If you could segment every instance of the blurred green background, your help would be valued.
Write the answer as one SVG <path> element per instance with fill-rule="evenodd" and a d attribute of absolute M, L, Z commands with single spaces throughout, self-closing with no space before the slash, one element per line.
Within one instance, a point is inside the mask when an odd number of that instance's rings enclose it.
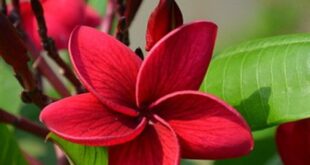
<path fill-rule="evenodd" d="M 235 0 L 231 1 L 225 0 L 197 0 L 193 1 L 183 0 L 176 0 L 180 7 L 184 17 L 185 23 L 201 19 L 215 22 L 219 27 L 218 35 L 215 52 L 219 52 L 226 48 L 247 40 L 283 34 L 299 33 L 301 32 L 306 33 L 310 31 L 310 0 L 253 0 L 249 1 L 243 0 Z M 208 165 L 212 164 L 219 165 L 246 165 L 250 164 L 257 165 L 279 165 L 282 163 L 276 153 L 274 141 L 274 134 L 275 128 L 274 128 L 253 133 L 256 141 L 255 149 L 251 154 L 246 157 L 238 159 L 213 162 L 205 160 L 186 160 L 182 161 L 182 165 Z M 21 89 L 11 73 L 10 69 L 0 59 L 0 82 L 3 86 L 0 86 L 0 107 L 15 113 L 37 121 L 39 110 L 34 105 L 23 105 L 19 99 L 19 94 Z M 53 146 L 50 144 L 46 145 L 42 140 L 19 130 L 15 130 L 14 132 L 22 149 L 27 152 L 43 161 L 47 165 L 55 165 L 55 156 L 53 152 Z M 142 5 L 130 29 L 131 48 L 134 49 L 138 47 L 144 48 L 145 44 L 145 35 L 147 20 L 150 13 L 156 5 L 158 1 L 145 0 Z M 92 5 L 101 10 L 104 6 L 101 0 L 90 0 Z"/>

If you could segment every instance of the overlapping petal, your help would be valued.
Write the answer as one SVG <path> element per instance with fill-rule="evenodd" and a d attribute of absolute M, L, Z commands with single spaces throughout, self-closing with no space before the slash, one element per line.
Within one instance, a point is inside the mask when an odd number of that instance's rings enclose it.
<path fill-rule="evenodd" d="M 182 90 L 198 90 L 208 67 L 211 58 L 215 40 L 217 28 L 215 24 L 208 22 L 196 22 L 181 27 L 170 33 L 157 43 L 150 52 L 149 55 L 142 65 L 138 75 L 136 96 L 137 104 L 142 107 L 147 105 L 161 97 L 169 93 Z"/>
<path fill-rule="evenodd" d="M 169 123 L 169 124 L 177 134 L 181 145 L 182 157 L 200 159 L 218 159 L 234 157 L 243 155 L 249 152 L 253 146 L 253 142 L 250 130 L 243 118 L 230 106 L 213 96 L 199 92 L 193 91 L 180 91 L 168 95 L 158 100 L 151 106 L 151 110 L 155 112 Z"/>
<path fill-rule="evenodd" d="M 89 27 L 82 26 L 75 29 L 72 33 L 69 44 L 69 49 L 72 61 L 76 72 L 82 82 L 86 87 L 89 90 L 93 93 L 105 104 L 114 110 L 121 112 L 128 115 L 135 115 L 138 113 L 131 108 L 135 108 L 135 85 L 138 71 L 142 61 L 128 48 L 112 37 L 108 35 Z"/>
<path fill-rule="evenodd" d="M 43 109 L 40 115 L 40 120 L 53 132 L 67 140 L 77 143 L 87 145 L 106 146 L 124 143 L 130 141 L 142 132 L 146 124 L 146 120 L 144 119 L 140 121 L 110 110 L 101 103 L 96 97 L 89 93 L 83 94 L 66 98 L 51 104 Z"/>
<path fill-rule="evenodd" d="M 277 130 L 276 137 L 277 147 L 282 160 L 285 165 L 306 165 L 310 163 L 310 156 L 309 158 L 310 152 L 310 119 L 305 119 L 299 121 L 288 123 L 283 124 L 279 126 Z"/>
<path fill-rule="evenodd" d="M 142 134 L 140 134 L 137 138 L 130 142 L 121 145 L 113 146 L 109 148 L 109 164 L 114 165 L 178 165 L 180 160 L 179 152 L 180 152 L 179 146 L 176 135 L 170 127 L 159 122 L 158 122 L 151 125 L 149 125 Z"/>

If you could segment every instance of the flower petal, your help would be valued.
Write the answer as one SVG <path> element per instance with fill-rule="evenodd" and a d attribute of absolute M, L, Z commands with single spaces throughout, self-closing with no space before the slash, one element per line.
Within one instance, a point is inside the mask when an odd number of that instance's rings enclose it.
<path fill-rule="evenodd" d="M 305 119 L 299 121 L 288 123 L 283 124 L 279 126 L 277 130 L 276 137 L 277 147 L 282 160 L 285 165 L 303 165 L 310 164 L 310 156 L 309 158 L 310 152 L 310 119 Z"/>
<path fill-rule="evenodd" d="M 138 75 L 136 96 L 137 104 L 141 107 L 147 106 L 152 102 L 165 95 L 180 90 L 198 90 L 205 74 L 211 58 L 214 45 L 217 28 L 215 24 L 208 22 L 196 22 L 178 28 L 170 33 L 155 45 L 150 52 L 148 57 L 142 65 Z"/>
<path fill-rule="evenodd" d="M 198 159 L 216 159 L 229 158 L 243 155 L 248 153 L 253 148 L 253 141 L 249 127 L 241 116 L 231 107 L 222 101 L 213 96 L 199 92 L 193 91 L 180 91 L 168 95 L 155 102 L 150 108 L 165 120 L 168 122 L 179 137 L 179 141 L 181 145 L 182 157 Z"/>
<path fill-rule="evenodd" d="M 69 44 L 69 49 L 72 63 L 73 63 L 75 71 L 82 82 L 90 92 L 94 94 L 106 105 L 112 109 L 132 116 L 138 113 L 132 109 L 135 109 L 135 86 L 138 70 L 142 61 L 131 50 L 112 37 L 95 29 L 83 26 L 77 28 L 72 32 Z"/>
<path fill-rule="evenodd" d="M 96 97 L 89 93 L 83 94 L 66 98 L 51 104 L 43 109 L 40 115 L 40 120 L 53 132 L 67 140 L 77 143 L 86 145 L 103 146 L 115 145 L 129 141 L 134 138 L 142 132 L 146 124 L 145 118 L 140 123 L 139 121 L 110 110 L 103 105 Z"/>
<path fill-rule="evenodd" d="M 44 14 L 46 18 L 46 22 L 49 24 L 50 21 L 47 19 L 51 18 L 55 19 L 59 21 L 57 24 L 57 22 L 53 23 L 58 26 L 60 26 L 73 30 L 75 26 L 80 25 L 82 22 L 81 18 L 83 18 L 84 14 L 85 14 L 84 9 L 86 6 L 85 2 L 82 0 L 47 0 L 42 3 L 44 10 Z M 52 24 L 51 24 L 47 26 L 52 26 Z"/>
<path fill-rule="evenodd" d="M 171 128 L 167 125 L 160 122 L 157 122 L 152 125 L 148 125 L 144 131 L 134 140 L 127 143 L 115 146 L 109 147 L 109 164 L 112 165 L 178 165 L 180 160 L 179 151 L 179 146 L 176 135 Z"/>

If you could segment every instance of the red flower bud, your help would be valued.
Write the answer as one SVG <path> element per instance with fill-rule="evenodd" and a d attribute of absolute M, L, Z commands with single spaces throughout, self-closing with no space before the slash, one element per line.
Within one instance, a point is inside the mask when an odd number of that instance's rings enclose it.
<path fill-rule="evenodd" d="M 159 4 L 158 5 L 152 13 L 149 18 L 146 35 L 146 50 L 150 50 L 157 41 L 158 41 L 164 36 L 172 30 L 179 26 L 183 24 L 183 21 L 182 14 L 177 4 L 174 0 L 160 0 Z"/>

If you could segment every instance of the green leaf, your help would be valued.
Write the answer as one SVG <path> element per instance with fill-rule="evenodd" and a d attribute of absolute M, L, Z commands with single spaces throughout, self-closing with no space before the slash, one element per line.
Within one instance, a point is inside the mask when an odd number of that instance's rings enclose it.
<path fill-rule="evenodd" d="M 20 94 L 22 90 L 21 86 L 18 83 L 15 77 L 14 78 L 14 73 L 10 67 L 0 58 L 0 104 L 0 108 L 2 108 L 12 113 L 17 113 L 19 108 L 20 107 L 22 102 L 20 98 Z"/>
<path fill-rule="evenodd" d="M 275 128 L 270 128 L 272 129 L 263 130 L 258 132 L 254 132 L 255 146 L 253 151 L 248 155 L 238 158 L 233 159 L 221 160 L 215 162 L 214 165 L 250 165 L 254 164 L 261 165 L 280 165 L 282 164 L 276 150 L 275 140 L 274 138 Z"/>
<path fill-rule="evenodd" d="M 299 34 L 293 35 L 281 36 L 248 42 L 227 50 L 220 54 L 214 57 L 210 66 L 206 77 L 201 87 L 203 91 L 216 95 L 235 107 L 243 116 L 254 130 L 260 129 L 287 122 L 310 117 L 310 34 Z"/>
<path fill-rule="evenodd" d="M 55 165 L 57 164 L 56 159 L 56 157 L 53 143 L 47 143 L 43 140 L 37 136 L 27 132 L 18 129 L 14 129 L 14 133 L 17 141 L 21 149 L 30 155 L 34 157 L 39 161 L 44 162 L 44 165 Z M 40 124 L 39 120 L 40 108 L 33 104 L 23 104 L 23 105 L 19 111 L 19 115 L 39 124 Z"/>
<path fill-rule="evenodd" d="M 107 0 L 88 0 L 88 4 L 92 6 L 101 16 L 104 15 L 106 8 Z"/>
<path fill-rule="evenodd" d="M 70 160 L 70 163 L 76 165 L 89 165 L 87 164 L 96 165 L 107 165 L 108 163 L 108 157 L 106 149 L 102 147 L 98 147 L 84 146 L 77 144 L 69 142 L 61 138 L 56 135 L 51 133 L 49 137 L 66 153 Z"/>
<path fill-rule="evenodd" d="M 11 132 L 5 125 L 1 124 L 0 125 L 0 138 L 1 136 L 0 145 L 0 164 L 4 165 L 8 164 L 9 165 L 27 165 L 27 163 L 19 148 L 15 139 Z"/>

